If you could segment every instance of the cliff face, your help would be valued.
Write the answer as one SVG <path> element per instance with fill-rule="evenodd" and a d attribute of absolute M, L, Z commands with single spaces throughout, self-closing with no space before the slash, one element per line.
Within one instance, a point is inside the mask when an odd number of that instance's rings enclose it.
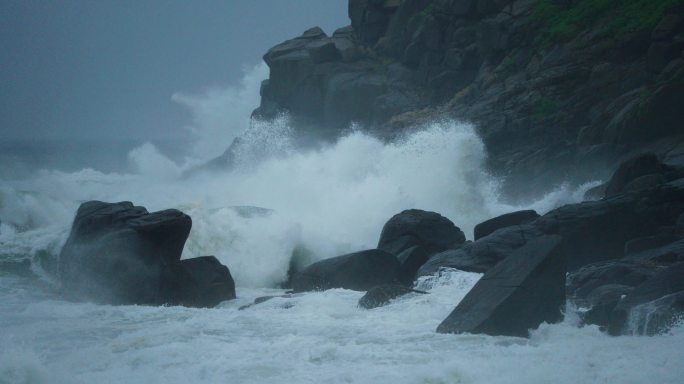
<path fill-rule="evenodd" d="M 669 162 L 684 162 L 684 1 L 673 0 L 349 0 L 350 26 L 337 30 L 329 37 L 317 27 L 274 47 L 263 56 L 272 73 L 262 86 L 262 103 L 254 114 L 265 118 L 286 110 L 303 129 L 330 139 L 354 120 L 373 132 L 389 139 L 424 121 L 444 116 L 474 122 L 488 149 L 492 170 L 509 176 L 509 193 L 520 194 L 567 179 L 579 180 L 603 176 L 601 172 L 614 164 L 622 154 L 645 149 L 654 150 Z"/>

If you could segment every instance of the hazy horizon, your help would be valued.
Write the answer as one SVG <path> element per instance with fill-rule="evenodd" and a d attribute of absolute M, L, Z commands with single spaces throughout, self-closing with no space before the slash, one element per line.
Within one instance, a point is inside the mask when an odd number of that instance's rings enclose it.
<path fill-rule="evenodd" d="M 188 125 L 192 123 L 192 112 L 176 95 L 202 95 L 209 91 L 238 86 L 247 73 L 261 63 L 261 57 L 272 45 L 297 36 L 310 27 L 319 26 L 330 34 L 337 28 L 347 25 L 346 1 L 299 0 L 295 2 L 279 0 L 256 1 L 158 2 L 69 1 L 64 3 L 29 1 L 12 1 L 0 3 L 2 70 L 0 74 L 0 136 L 3 141 L 26 140 L 87 140 L 100 139 L 119 141 L 156 140 L 183 140 L 189 138 Z"/>

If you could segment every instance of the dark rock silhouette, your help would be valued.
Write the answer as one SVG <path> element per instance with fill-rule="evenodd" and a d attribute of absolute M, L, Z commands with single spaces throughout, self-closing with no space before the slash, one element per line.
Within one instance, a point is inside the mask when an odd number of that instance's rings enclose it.
<path fill-rule="evenodd" d="M 420 245 L 433 251 L 438 251 L 457 247 L 465 241 L 465 235 L 453 222 L 437 213 L 415 209 L 410 209 L 393 216 L 383 227 L 378 244 L 378 249 L 382 249 L 397 255 L 414 245 Z"/>
<path fill-rule="evenodd" d="M 335 257 L 316 262 L 293 276 L 291 280 L 292 288 L 295 292 L 322 290 L 337 288 L 366 291 L 377 285 L 388 284 L 401 284 L 404 279 L 400 263 L 394 255 L 378 249 L 373 249 Z"/>
<path fill-rule="evenodd" d="M 63 293 L 67 298 L 115 304 L 182 304 L 192 306 L 209 306 L 235 297 L 233 281 L 227 268 L 212 257 L 207 257 L 180 261 L 181 253 L 191 227 L 190 217 L 175 209 L 149 213 L 144 207 L 136 206 L 129 202 L 107 203 L 95 200 L 81 204 L 76 214 L 69 237 L 60 254 L 59 261 L 59 271 Z"/>

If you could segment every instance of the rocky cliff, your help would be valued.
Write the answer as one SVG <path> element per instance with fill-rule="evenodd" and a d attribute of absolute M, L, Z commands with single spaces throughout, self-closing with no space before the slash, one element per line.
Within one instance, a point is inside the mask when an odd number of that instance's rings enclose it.
<path fill-rule="evenodd" d="M 567 179 L 579 181 L 603 176 L 622 156 L 645 149 L 657 152 L 666 162 L 684 162 L 684 1 L 673 0 L 349 0 L 350 25 L 327 35 L 319 28 L 308 29 L 303 35 L 271 48 L 263 57 L 270 69 L 270 77 L 261 85 L 262 102 L 253 114 L 265 119 L 287 110 L 301 131 L 323 138 L 334 138 L 352 122 L 388 140 L 423 122 L 444 117 L 474 122 L 489 151 L 491 170 L 510 176 L 507 191 L 513 198 Z"/>

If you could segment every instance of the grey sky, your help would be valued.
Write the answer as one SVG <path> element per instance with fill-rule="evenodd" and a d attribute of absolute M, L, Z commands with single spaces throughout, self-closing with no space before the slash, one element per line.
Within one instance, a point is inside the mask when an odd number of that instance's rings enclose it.
<path fill-rule="evenodd" d="M 6 0 L 0 3 L 0 138 L 89 138 L 162 139 L 182 136 L 184 127 L 190 120 L 189 112 L 171 100 L 171 95 L 177 91 L 196 92 L 207 86 L 223 86 L 238 82 L 244 65 L 255 65 L 270 46 L 300 34 L 307 28 L 317 25 L 329 33 L 347 23 L 347 0 L 296 0 L 154 1 L 122 0 L 42 1 Z"/>

